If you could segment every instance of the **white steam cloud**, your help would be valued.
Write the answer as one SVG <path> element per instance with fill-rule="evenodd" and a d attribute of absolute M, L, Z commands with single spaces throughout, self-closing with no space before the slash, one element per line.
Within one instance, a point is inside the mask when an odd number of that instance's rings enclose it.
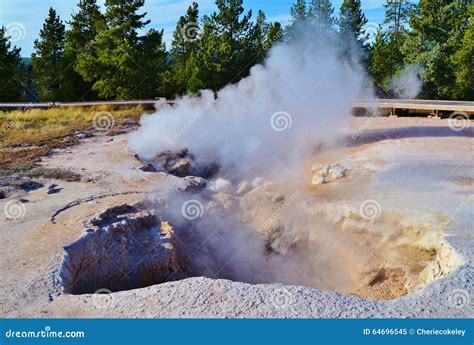
<path fill-rule="evenodd" d="M 423 83 L 421 79 L 421 75 L 423 74 L 423 66 L 419 64 L 413 64 L 406 67 L 399 75 L 392 78 L 389 84 L 389 89 L 399 98 L 407 98 L 409 99 L 416 98 L 422 89 Z"/>
<path fill-rule="evenodd" d="M 364 79 L 362 68 L 347 54 L 347 49 L 334 37 L 310 37 L 311 30 L 303 30 L 300 38 L 291 43 L 279 44 L 272 48 L 264 64 L 253 66 L 249 76 L 236 84 L 227 86 L 218 92 L 215 99 L 213 91 L 203 90 L 200 97 L 183 97 L 170 106 L 163 101 L 158 104 L 156 113 L 142 117 L 141 127 L 130 140 L 129 147 L 143 159 L 151 160 L 162 151 L 186 148 L 198 158 L 218 161 L 223 168 L 242 175 L 257 174 L 271 174 L 283 162 L 307 156 L 311 151 L 313 144 L 329 140 L 339 133 L 350 115 L 353 102 L 360 97 Z"/>
<path fill-rule="evenodd" d="M 232 279 L 255 283 L 276 281 L 312 285 L 314 279 L 321 282 L 318 287 L 334 288 L 325 276 L 333 276 L 332 282 L 340 282 L 350 260 L 338 260 L 339 264 L 325 262 L 324 254 L 345 242 L 335 239 L 334 226 L 326 223 L 303 207 L 307 199 L 298 185 L 305 184 L 300 174 L 316 144 L 334 142 L 343 131 L 351 114 L 353 102 L 362 97 L 367 98 L 371 96 L 362 94 L 366 79 L 356 57 L 357 53 L 331 35 L 313 37 L 315 30 L 310 27 L 301 31 L 299 38 L 291 43 L 283 43 L 272 48 L 264 64 L 253 66 L 249 75 L 237 84 L 227 86 L 215 94 L 208 90 L 202 91 L 200 97 L 183 97 L 171 105 L 163 101 L 158 104 L 156 113 L 142 117 L 140 129 L 130 138 L 129 147 L 143 160 L 151 161 L 163 151 L 177 151 L 187 147 L 196 160 L 219 162 L 220 174 L 233 181 L 263 176 L 272 181 L 285 181 L 280 186 L 292 189 L 292 197 L 285 199 L 284 207 L 278 210 L 272 194 L 249 193 L 238 200 L 223 193 L 211 194 L 208 189 L 192 195 L 176 193 L 166 199 L 168 207 L 167 216 L 175 227 L 180 246 L 178 252 L 182 255 L 192 254 L 195 274 Z M 311 276 L 307 282 L 294 268 L 295 263 Z M 195 205 L 192 213 L 182 211 L 191 204 Z M 349 245 L 338 250 L 343 258 Z"/>

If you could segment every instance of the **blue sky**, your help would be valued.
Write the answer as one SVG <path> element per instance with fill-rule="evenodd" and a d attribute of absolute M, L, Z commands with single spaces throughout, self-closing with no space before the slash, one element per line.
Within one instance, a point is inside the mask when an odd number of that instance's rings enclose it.
<path fill-rule="evenodd" d="M 22 48 L 21 55 L 25 57 L 30 56 L 33 50 L 33 42 L 37 38 L 43 22 L 47 15 L 49 7 L 54 7 L 63 20 L 69 20 L 71 14 L 77 11 L 77 0 L 0 0 L 0 25 L 9 27 L 14 37 L 14 44 Z M 173 30 L 179 17 L 184 14 L 187 8 L 194 0 L 145 0 L 144 11 L 148 12 L 147 18 L 151 20 L 149 27 L 159 29 L 163 28 L 165 32 L 165 41 L 169 44 Z M 251 9 L 256 13 L 258 9 L 263 9 L 270 21 L 278 20 L 284 25 L 289 17 L 290 8 L 294 0 L 244 0 L 244 8 Z M 383 4 L 386 0 L 362 0 L 363 10 L 373 28 L 384 19 L 384 11 Z M 211 13 L 215 8 L 214 0 L 197 0 L 200 6 L 201 15 Z M 333 4 L 337 12 L 343 0 L 334 0 Z M 98 0 L 98 4 L 103 4 L 105 0 Z"/>

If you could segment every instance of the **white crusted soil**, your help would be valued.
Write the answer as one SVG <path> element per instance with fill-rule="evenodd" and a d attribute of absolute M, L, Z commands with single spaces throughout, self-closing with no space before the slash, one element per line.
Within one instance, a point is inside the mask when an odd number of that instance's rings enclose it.
<path fill-rule="evenodd" d="M 306 184 L 296 193 L 260 180 L 231 186 L 236 193 L 229 193 L 229 184 L 215 192 L 209 190 L 210 198 L 202 202 L 206 210 L 240 211 L 235 215 L 267 241 L 268 250 L 288 258 L 295 246 L 307 245 L 306 250 L 319 249 L 314 266 L 295 257 L 294 277 L 271 272 L 276 281 L 289 284 L 250 284 L 209 277 L 189 278 L 106 295 L 88 294 L 77 295 L 64 293 L 64 281 L 60 279 L 67 249 L 94 234 L 86 231 L 91 220 L 106 209 L 124 204 L 132 205 L 147 198 L 163 195 L 165 189 L 183 189 L 181 180 L 173 176 L 140 170 L 141 165 L 126 148 L 128 134 L 115 136 L 112 141 L 102 136 L 86 139 L 80 145 L 45 159 L 43 164 L 49 167 L 69 168 L 83 176 L 82 182 L 44 181 L 57 184 L 64 190 L 51 195 L 43 188 L 0 201 L 1 208 L 15 198 L 26 198 L 25 216 L 17 221 L 0 218 L 1 272 L 1 315 L 11 317 L 371 317 L 472 317 L 473 273 L 472 206 L 474 189 L 472 171 L 474 167 L 472 126 L 463 132 L 452 132 L 445 120 L 389 118 L 371 119 L 359 118 L 353 120 L 348 136 L 353 138 L 346 147 L 317 153 L 312 161 L 308 162 Z M 156 272 L 176 269 L 176 258 L 163 230 L 148 223 L 138 228 L 145 229 L 142 237 L 156 256 L 146 267 L 152 278 L 140 283 L 144 286 L 164 281 Z M 321 185 L 311 185 L 313 164 L 329 165 L 339 162 L 348 172 Z M 138 257 L 128 256 L 136 251 L 127 245 L 134 239 L 126 235 L 113 237 L 118 246 L 115 258 L 121 258 L 122 269 Z M 300 236 L 293 236 L 301 225 L 311 230 Z M 120 226 L 127 233 L 131 221 L 126 221 Z M 116 289 L 137 287 L 141 284 L 123 285 Z M 295 219 L 284 217 L 292 209 Z M 151 262 L 162 264 L 157 270 Z M 317 229 L 305 226 L 318 223 Z M 147 219 L 145 213 L 136 218 Z M 362 205 L 373 207 L 361 210 Z"/>

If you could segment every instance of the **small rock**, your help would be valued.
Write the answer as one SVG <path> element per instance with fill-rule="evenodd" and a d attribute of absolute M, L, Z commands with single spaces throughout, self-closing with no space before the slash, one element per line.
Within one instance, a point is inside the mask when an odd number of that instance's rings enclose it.
<path fill-rule="evenodd" d="M 157 171 L 154 166 L 150 163 L 148 164 L 147 164 L 139 168 L 141 170 L 145 172 L 157 172 Z"/>
<path fill-rule="evenodd" d="M 274 202 L 280 202 L 284 201 L 285 197 L 284 195 L 279 195 L 272 198 L 273 203 Z"/>
<path fill-rule="evenodd" d="M 49 189 L 47 192 L 47 194 L 55 194 L 59 193 L 62 189 L 63 188 L 59 188 L 55 189 Z"/>
<path fill-rule="evenodd" d="M 6 190 L 0 189 L 0 199 L 6 199 L 8 196 L 8 194 Z"/>
<path fill-rule="evenodd" d="M 339 164 L 336 164 L 332 165 L 329 171 L 330 176 L 334 179 L 339 179 L 345 177 L 347 171 L 344 167 Z"/>
<path fill-rule="evenodd" d="M 326 177 L 329 173 L 331 167 L 330 165 L 326 165 L 316 164 L 312 166 L 311 171 L 312 173 L 316 173 L 324 177 Z"/>
<path fill-rule="evenodd" d="M 187 175 L 191 167 L 191 164 L 189 160 L 182 158 L 172 161 L 168 166 L 168 172 L 179 177 L 183 177 Z"/>
<path fill-rule="evenodd" d="M 90 133 L 83 133 L 79 131 L 75 131 L 74 135 L 78 138 L 80 139 L 84 139 L 89 138 L 94 136 Z"/>
<path fill-rule="evenodd" d="M 229 194 L 233 194 L 233 188 L 231 183 L 224 179 L 220 178 L 215 181 L 215 187 L 217 192 L 222 193 Z"/>
<path fill-rule="evenodd" d="M 146 169 L 149 169 L 148 163 L 152 165 L 155 171 L 168 173 L 179 177 L 192 176 L 198 176 L 207 179 L 215 175 L 219 171 L 219 166 L 216 162 L 196 161 L 194 156 L 185 148 L 180 150 L 174 151 L 167 150 L 160 153 L 152 159 L 144 159 L 137 155 L 134 156 L 145 164 Z M 154 172 L 150 168 L 149 172 Z"/>
<path fill-rule="evenodd" d="M 321 175 L 324 177 L 326 177 L 328 175 L 331 168 L 331 166 L 329 165 L 325 165 L 321 171 Z"/>
<path fill-rule="evenodd" d="M 48 194 L 55 194 L 61 191 L 64 188 L 58 188 L 58 185 L 57 184 L 53 184 L 48 187 L 47 195 Z"/>
<path fill-rule="evenodd" d="M 237 195 L 240 196 L 244 195 L 252 190 L 252 184 L 248 181 L 242 181 L 239 185 L 236 192 Z"/>
<path fill-rule="evenodd" d="M 205 188 L 207 184 L 207 180 L 203 178 L 195 176 L 187 176 L 179 181 L 176 185 L 176 187 L 179 191 L 191 193 L 195 193 Z"/>
<path fill-rule="evenodd" d="M 324 176 L 320 175 L 315 175 L 314 177 L 313 175 L 312 181 L 312 185 L 321 185 L 325 183 L 326 182 Z"/>

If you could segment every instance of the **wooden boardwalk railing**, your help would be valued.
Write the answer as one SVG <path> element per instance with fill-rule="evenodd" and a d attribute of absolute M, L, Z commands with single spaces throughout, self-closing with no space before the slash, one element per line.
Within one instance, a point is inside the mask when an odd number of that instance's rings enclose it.
<path fill-rule="evenodd" d="M 360 100 L 354 103 L 353 109 L 367 109 L 374 110 L 378 109 L 386 111 L 391 115 L 396 115 L 398 112 L 411 111 L 426 113 L 434 115 L 439 115 L 442 113 L 449 113 L 460 112 L 469 115 L 474 115 L 474 102 L 462 101 L 419 100 L 411 99 L 381 99 L 377 100 Z M 131 106 L 142 105 L 148 107 L 152 107 L 156 104 L 157 100 L 130 100 L 128 101 L 108 101 L 86 102 L 56 102 L 34 103 L 0 103 L 0 110 L 6 110 L 42 108 L 67 107 L 85 107 L 106 105 L 125 106 Z"/>
<path fill-rule="evenodd" d="M 360 109 L 378 109 L 387 110 L 390 115 L 397 115 L 397 111 L 414 111 L 426 113 L 437 116 L 443 113 L 452 113 L 456 112 L 463 113 L 470 115 L 474 114 L 474 102 L 462 101 L 452 101 L 430 100 L 400 99 L 381 99 L 377 100 L 360 100 L 353 105 L 353 108 Z"/>

